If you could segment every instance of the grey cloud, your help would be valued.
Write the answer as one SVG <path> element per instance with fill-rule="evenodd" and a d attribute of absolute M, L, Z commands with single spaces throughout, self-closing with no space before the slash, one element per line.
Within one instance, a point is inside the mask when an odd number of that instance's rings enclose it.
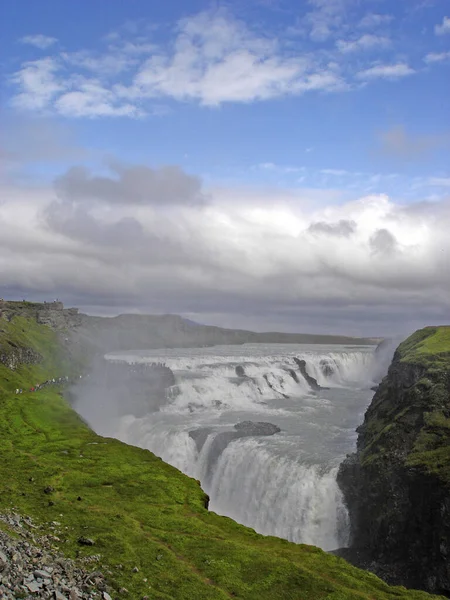
<path fill-rule="evenodd" d="M 356 231 L 357 225 L 354 221 L 348 220 L 341 220 L 335 223 L 329 223 L 321 221 L 313 223 L 309 226 L 308 231 L 315 234 L 323 234 L 332 236 L 347 237 L 351 235 Z"/>
<path fill-rule="evenodd" d="M 386 255 L 390 255 L 394 253 L 397 249 L 398 245 L 397 241 L 394 235 L 386 229 L 379 229 L 372 235 L 369 241 L 370 246 L 373 252 L 379 254 Z"/>
<path fill-rule="evenodd" d="M 205 201 L 200 178 L 186 174 L 179 166 L 165 166 L 155 169 L 145 166 L 126 166 L 114 163 L 110 165 L 114 176 L 109 177 L 91 175 L 88 169 L 82 166 L 73 167 L 55 181 L 55 188 L 59 196 L 66 201 L 79 202 L 88 202 L 94 200 L 115 204 L 136 204 L 162 206 L 189 205 L 203 204 Z"/>
<path fill-rule="evenodd" d="M 48 225 L 55 231 L 75 240 L 91 243 L 100 246 L 126 247 L 130 245 L 136 246 L 143 243 L 145 237 L 142 225 L 136 219 L 129 217 L 122 218 L 116 222 L 109 224 L 103 223 L 89 214 L 83 206 L 68 206 L 54 201 L 44 212 L 44 217 Z"/>

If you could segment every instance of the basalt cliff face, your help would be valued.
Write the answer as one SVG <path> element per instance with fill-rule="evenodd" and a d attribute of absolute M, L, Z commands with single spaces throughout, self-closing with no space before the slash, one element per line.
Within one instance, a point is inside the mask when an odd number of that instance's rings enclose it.
<path fill-rule="evenodd" d="M 423 589 L 450 596 L 450 327 L 428 327 L 415 333 L 398 347 L 387 375 L 381 383 L 365 415 L 364 423 L 358 429 L 357 453 L 349 456 L 340 467 L 338 481 L 344 493 L 351 519 L 351 548 L 339 553 L 354 563 L 374 571 L 390 582 Z"/>

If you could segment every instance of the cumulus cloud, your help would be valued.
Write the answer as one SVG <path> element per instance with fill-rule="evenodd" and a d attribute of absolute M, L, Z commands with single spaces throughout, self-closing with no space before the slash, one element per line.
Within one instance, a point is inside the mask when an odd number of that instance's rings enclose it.
<path fill-rule="evenodd" d="M 58 41 L 57 38 L 52 37 L 41 34 L 34 35 L 30 35 L 22 37 L 19 42 L 31 45 L 43 50 L 46 49 L 54 44 Z"/>
<path fill-rule="evenodd" d="M 0 278 L 5 294 L 45 298 L 56 296 L 97 311 L 140 310 L 197 315 L 196 319 L 221 324 L 267 328 L 299 329 L 378 334 L 419 316 L 430 321 L 450 308 L 449 240 L 450 204 L 446 201 L 401 207 L 384 195 L 372 195 L 339 205 L 331 195 L 329 203 L 311 204 L 307 192 L 290 192 L 229 189 L 206 189 L 201 180 L 175 167 L 113 166 L 110 175 L 97 174 L 80 167 L 70 170 L 56 180 L 54 188 L 6 187 L 1 188 L 0 221 Z"/>
<path fill-rule="evenodd" d="M 435 26 L 435 31 L 436 35 L 441 35 L 450 34 L 450 17 L 444 15 L 442 23 Z"/>
<path fill-rule="evenodd" d="M 47 58 L 26 62 L 22 65 L 21 69 L 14 74 L 11 81 L 16 84 L 21 91 L 13 99 L 13 105 L 19 108 L 37 110 L 46 109 L 51 103 L 55 96 L 66 88 L 67 84 L 57 76 L 60 66 L 57 60 L 48 56 Z"/>
<path fill-rule="evenodd" d="M 67 117 L 83 118 L 120 117 L 137 118 L 162 112 L 158 104 L 167 99 L 183 102 L 194 102 L 204 106 L 216 107 L 226 103 L 247 103 L 312 92 L 338 92 L 351 89 L 354 77 L 367 80 L 379 77 L 394 79 L 415 72 L 404 63 L 364 67 L 364 62 L 355 63 L 350 56 L 357 52 L 386 49 L 390 42 L 386 36 L 365 33 L 358 38 L 338 40 L 336 49 L 332 52 L 327 48 L 314 52 L 280 32 L 266 31 L 236 18 L 225 8 L 201 12 L 182 19 L 169 31 L 167 39 L 156 43 L 154 33 L 147 27 L 142 36 L 138 24 L 110 34 L 101 40 L 98 49 L 79 48 L 70 52 L 59 52 L 41 59 L 24 62 L 10 78 L 16 89 L 11 103 L 18 109 L 54 113 Z M 322 43 L 329 37 L 345 36 L 350 29 L 345 25 L 351 0 L 309 0 L 309 10 L 302 21 L 312 39 Z"/>

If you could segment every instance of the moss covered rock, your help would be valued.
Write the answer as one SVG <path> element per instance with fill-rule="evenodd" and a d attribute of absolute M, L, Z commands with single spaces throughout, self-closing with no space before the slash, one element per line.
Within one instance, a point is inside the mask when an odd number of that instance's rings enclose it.
<path fill-rule="evenodd" d="M 339 470 L 338 480 L 349 506 L 352 530 L 351 539 L 356 564 L 369 564 L 380 573 L 385 572 L 389 580 L 441 593 L 450 594 L 450 327 L 429 327 L 416 332 L 398 347 L 387 375 L 379 387 L 366 413 L 363 425 L 358 428 L 357 454 L 348 457 Z"/>

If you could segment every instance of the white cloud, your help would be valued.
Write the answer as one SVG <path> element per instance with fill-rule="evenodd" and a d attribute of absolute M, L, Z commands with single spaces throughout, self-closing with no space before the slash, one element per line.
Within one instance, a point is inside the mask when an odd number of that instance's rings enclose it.
<path fill-rule="evenodd" d="M 12 81 L 17 84 L 21 91 L 13 100 L 13 104 L 17 107 L 24 109 L 33 109 L 35 110 L 46 109 L 58 93 L 63 91 L 66 87 L 65 79 L 58 78 L 59 71 L 61 67 L 55 59 L 49 57 L 24 63 L 19 71 L 14 74 Z"/>
<path fill-rule="evenodd" d="M 62 54 L 57 58 L 44 59 L 48 62 L 26 63 L 13 79 L 22 89 L 14 104 L 23 108 L 52 108 L 65 116 L 82 117 L 143 115 L 144 111 L 137 103 L 167 97 L 182 101 L 193 100 L 207 106 L 217 106 L 225 102 L 249 102 L 292 94 L 300 94 L 310 91 L 336 91 L 347 88 L 340 76 L 338 67 L 323 65 L 310 55 L 289 55 L 283 52 L 278 40 L 255 34 L 242 22 L 234 19 L 224 10 L 204 12 L 179 22 L 176 35 L 169 47 L 156 49 L 146 44 L 115 43 L 105 55 L 91 53 L 85 50 Z M 124 72 L 131 76 L 132 85 L 125 85 L 116 77 Z M 41 82 L 37 82 L 37 73 L 45 80 L 47 92 L 43 93 Z M 84 71 L 90 71 L 94 76 L 92 80 L 85 77 Z M 35 74 L 34 80 L 24 78 L 32 70 Z M 37 101 L 34 83 L 38 84 Z M 152 50 L 150 58 L 145 56 Z"/>
<path fill-rule="evenodd" d="M 93 80 L 86 80 L 79 84 L 77 91 L 72 91 L 64 93 L 56 100 L 55 105 L 57 112 L 65 116 L 72 117 L 84 117 L 119 116 L 138 117 L 143 115 L 143 111 L 131 104 L 118 102 L 113 92 L 103 87 L 99 81 Z"/>
<path fill-rule="evenodd" d="M 368 29 L 372 29 L 390 22 L 394 19 L 391 15 L 383 14 L 371 13 L 367 13 L 361 20 L 358 25 L 361 28 Z"/>
<path fill-rule="evenodd" d="M 383 49 L 389 47 L 391 43 L 390 39 L 386 37 L 369 34 L 366 34 L 355 40 L 337 40 L 336 46 L 339 51 L 343 53 L 348 53 L 373 49 Z"/>
<path fill-rule="evenodd" d="M 450 51 L 446 52 L 436 53 L 429 53 L 425 56 L 423 60 L 428 64 L 442 62 L 450 59 Z"/>
<path fill-rule="evenodd" d="M 347 6 L 350 2 L 349 0 L 309 0 L 308 3 L 313 9 L 305 15 L 304 22 L 309 31 L 309 37 L 316 42 L 322 42 L 328 39 L 341 29 L 345 19 L 345 13 Z"/>
<path fill-rule="evenodd" d="M 46 36 L 42 34 L 38 34 L 36 35 L 30 35 L 22 37 L 19 41 L 22 43 L 32 45 L 40 49 L 45 49 L 51 46 L 57 42 L 57 38 Z"/>
<path fill-rule="evenodd" d="M 379 78 L 388 79 L 398 79 L 415 73 L 415 71 L 405 63 L 398 63 L 396 64 L 385 64 L 377 65 L 359 72 L 356 76 L 358 79 L 367 80 Z"/>
<path fill-rule="evenodd" d="M 351 89 L 356 65 L 349 57 L 358 51 L 385 48 L 390 44 L 388 37 L 367 33 L 354 40 L 338 40 L 337 45 L 338 52 L 307 52 L 303 48 L 290 45 L 290 40 L 270 36 L 250 28 L 243 22 L 232 17 L 226 9 L 204 11 L 180 21 L 165 44 L 155 45 L 151 34 L 125 38 L 123 33 L 107 39 L 103 51 L 82 49 L 24 63 L 11 78 L 19 90 L 11 102 L 18 108 L 50 112 L 69 117 L 137 117 L 147 114 L 164 114 L 164 107 L 160 104 L 167 98 L 185 102 L 195 102 L 204 106 L 217 107 L 225 103 L 246 103 L 314 92 L 337 92 Z M 342 23 L 351 0 L 310 0 L 311 10 L 307 18 L 315 22 Z M 370 66 L 364 70 L 364 63 L 360 60 L 356 77 L 367 80 L 382 77 L 393 79 L 414 73 L 406 64 Z"/>
<path fill-rule="evenodd" d="M 435 31 L 436 35 L 441 35 L 450 34 L 450 17 L 444 16 L 443 19 L 442 24 L 438 25 L 435 26 Z"/>
<path fill-rule="evenodd" d="M 118 90 L 125 95 L 151 97 L 167 95 L 180 100 L 194 99 L 205 105 L 216 106 L 224 102 L 247 102 L 315 90 L 336 90 L 344 85 L 337 74 L 319 66 L 308 56 L 285 56 L 276 40 L 257 36 L 241 22 L 230 18 L 225 11 L 214 12 L 206 12 L 182 21 L 171 52 L 152 56 L 142 67 L 136 76 L 132 87 Z"/>

